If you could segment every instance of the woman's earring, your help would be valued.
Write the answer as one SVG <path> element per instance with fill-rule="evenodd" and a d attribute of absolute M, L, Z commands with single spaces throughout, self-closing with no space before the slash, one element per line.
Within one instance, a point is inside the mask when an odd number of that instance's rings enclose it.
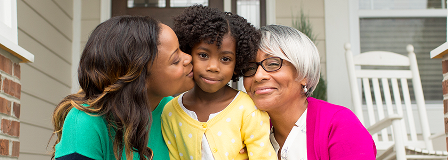
<path fill-rule="evenodd" d="M 304 94 L 305 92 L 306 94 L 308 90 L 305 84 L 303 87 Z"/>

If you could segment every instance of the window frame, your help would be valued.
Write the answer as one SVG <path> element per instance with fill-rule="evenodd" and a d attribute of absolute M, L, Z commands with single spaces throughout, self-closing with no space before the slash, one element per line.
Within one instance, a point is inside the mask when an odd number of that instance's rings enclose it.
<path fill-rule="evenodd" d="M 7 25 L 6 22 L 2 21 L 0 21 L 0 36 L 4 36 L 3 37 L 17 45 L 18 43 L 17 14 L 17 1 L 15 0 L 5 0 L 1 3 L 5 6 L 0 6 L 0 16 L 4 16 L 10 18 L 4 20 L 9 20 L 10 25 Z M 7 13 L 8 10 L 4 9 L 2 9 L 2 8 L 2 7 L 11 9 L 9 11 L 11 12 Z M 7 2 L 9 2 L 9 4 L 4 4 Z"/>

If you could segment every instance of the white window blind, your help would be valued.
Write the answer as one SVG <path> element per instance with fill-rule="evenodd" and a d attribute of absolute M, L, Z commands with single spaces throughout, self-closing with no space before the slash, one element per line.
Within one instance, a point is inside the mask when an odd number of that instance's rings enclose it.
<path fill-rule="evenodd" d="M 165 8 L 167 0 L 127 0 L 127 2 L 128 8 L 141 7 L 152 7 Z M 168 0 L 170 3 L 170 7 L 187 7 L 191 6 L 195 4 L 201 4 L 205 6 L 208 6 L 208 0 Z"/>
<path fill-rule="evenodd" d="M 260 28 L 260 0 L 237 0 L 237 14 L 247 19 L 248 21 L 249 22 L 257 28 Z"/>
<path fill-rule="evenodd" d="M 431 50 L 446 42 L 446 27 L 447 23 L 446 18 L 360 18 L 360 40 L 361 52 L 380 50 L 389 51 L 399 53 L 407 56 L 406 45 L 411 44 L 414 46 L 421 78 L 424 95 L 427 102 L 431 103 L 431 101 L 439 101 L 443 99 L 442 88 L 441 84 L 442 78 L 442 71 L 440 59 L 431 59 L 429 53 Z"/>
<path fill-rule="evenodd" d="M 435 9 L 446 8 L 446 0 L 359 0 L 359 9 L 372 9 L 376 10 L 387 9 Z"/>

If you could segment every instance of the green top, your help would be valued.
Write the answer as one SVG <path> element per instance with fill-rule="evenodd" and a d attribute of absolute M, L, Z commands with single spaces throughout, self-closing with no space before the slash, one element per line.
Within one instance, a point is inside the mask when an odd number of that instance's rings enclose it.
<path fill-rule="evenodd" d="M 109 136 L 107 127 L 107 123 L 102 116 L 96 116 L 88 114 L 73 107 L 68 114 L 64 122 L 62 136 L 60 141 L 55 148 L 55 158 L 59 158 L 62 157 L 67 158 L 79 156 L 79 154 L 86 157 L 94 159 L 115 159 L 113 151 L 113 142 Z M 163 139 L 161 131 L 161 122 L 160 117 L 164 107 L 173 97 L 164 97 L 157 107 L 152 113 L 152 117 L 153 119 L 150 131 L 148 146 L 154 151 L 154 160 L 165 160 L 169 159 L 169 155 L 167 147 Z M 139 159 L 138 153 L 134 153 L 133 159 Z M 122 159 L 126 159 L 124 154 Z"/>
<path fill-rule="evenodd" d="M 161 124 L 161 115 L 163 110 L 165 106 L 173 97 L 165 97 L 159 104 L 157 108 L 152 112 L 152 117 L 153 119 L 150 131 L 148 146 L 153 150 L 154 154 L 153 160 L 169 160 L 169 152 L 162 135 Z"/>

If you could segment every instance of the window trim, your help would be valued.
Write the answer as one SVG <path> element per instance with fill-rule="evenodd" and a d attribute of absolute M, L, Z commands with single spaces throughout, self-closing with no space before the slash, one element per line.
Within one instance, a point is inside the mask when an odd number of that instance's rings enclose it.
<path fill-rule="evenodd" d="M 0 16 L 9 16 L 11 25 L 10 26 L 5 23 L 6 22 L 0 21 L 0 48 L 8 52 L 17 57 L 21 60 L 20 63 L 23 63 L 34 62 L 34 55 L 18 45 L 18 35 L 17 14 L 17 0 L 9 0 L 10 3 L 9 6 L 6 6 L 11 8 L 10 13 L 3 12 Z"/>
<path fill-rule="evenodd" d="M 0 12 L 4 12 L 2 13 L 0 13 L 0 16 L 8 16 L 10 20 L 11 25 L 9 27 L 5 22 L 1 21 L 0 22 L 0 36 L 4 36 L 3 37 L 17 45 L 18 45 L 18 41 L 17 18 L 17 1 L 15 0 L 9 0 L 10 6 L 2 6 L 6 8 L 11 8 L 10 13 L 6 13 L 6 10 Z"/>
<path fill-rule="evenodd" d="M 358 10 L 358 14 L 359 18 L 410 18 L 408 17 L 417 18 L 427 18 L 432 17 L 430 18 L 443 17 L 447 17 L 447 9 L 408 9 L 406 10 Z"/>

